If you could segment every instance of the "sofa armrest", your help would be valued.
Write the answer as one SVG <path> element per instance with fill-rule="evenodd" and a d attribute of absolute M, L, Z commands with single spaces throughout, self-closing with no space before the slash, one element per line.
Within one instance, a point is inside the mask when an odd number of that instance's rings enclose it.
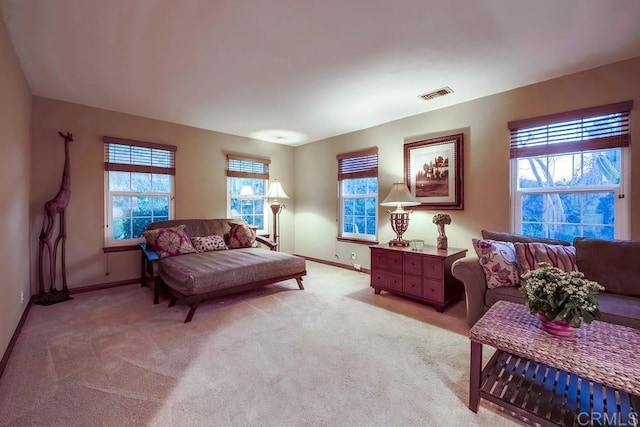
<path fill-rule="evenodd" d="M 477 257 L 466 257 L 455 261 L 452 265 L 452 272 L 453 276 L 462 282 L 464 286 L 467 311 L 467 323 L 469 327 L 473 326 L 485 312 L 485 293 L 487 288 L 485 275 Z"/>
<path fill-rule="evenodd" d="M 267 246 L 270 250 L 274 251 L 277 249 L 278 243 L 273 241 L 268 240 L 265 238 L 261 236 L 257 235 L 256 237 L 256 241 L 260 244 Z"/>

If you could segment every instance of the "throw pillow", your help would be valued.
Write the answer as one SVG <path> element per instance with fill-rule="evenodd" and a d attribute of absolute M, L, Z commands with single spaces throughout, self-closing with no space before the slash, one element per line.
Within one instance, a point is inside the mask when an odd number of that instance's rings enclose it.
<path fill-rule="evenodd" d="M 228 223 L 231 227 L 228 236 L 228 244 L 229 249 L 246 248 L 251 247 L 254 245 L 256 238 L 256 231 L 245 224 L 233 223 Z"/>
<path fill-rule="evenodd" d="M 199 252 L 216 251 L 229 249 L 225 243 L 224 238 L 219 235 L 210 235 L 212 236 L 199 237 L 195 237 L 191 238 L 194 248 Z"/>
<path fill-rule="evenodd" d="M 146 241 L 152 250 L 156 252 L 159 258 L 163 258 L 173 256 L 197 252 L 191 243 L 185 231 L 185 225 L 180 225 L 176 227 L 162 228 L 142 232 Z"/>
<path fill-rule="evenodd" d="M 513 242 L 506 242 L 490 240 L 472 239 L 474 249 L 479 258 L 479 261 L 484 271 L 488 288 L 494 288 L 506 286 L 516 286 L 520 284 L 519 270 Z"/>
<path fill-rule="evenodd" d="M 569 246 L 572 244 L 570 242 L 562 240 L 541 238 L 528 236 L 512 233 L 495 231 L 483 229 L 481 233 L 483 239 L 506 242 L 510 242 L 535 243 L 543 243 L 555 245 L 564 245 Z"/>
<path fill-rule="evenodd" d="M 571 246 L 557 245 L 552 245 L 541 243 L 524 243 L 516 242 L 514 244 L 517 258 L 520 269 L 520 273 L 523 274 L 530 270 L 538 269 L 539 263 L 544 262 L 568 272 L 573 271 L 578 271 L 576 261 L 576 254 L 575 247 Z"/>

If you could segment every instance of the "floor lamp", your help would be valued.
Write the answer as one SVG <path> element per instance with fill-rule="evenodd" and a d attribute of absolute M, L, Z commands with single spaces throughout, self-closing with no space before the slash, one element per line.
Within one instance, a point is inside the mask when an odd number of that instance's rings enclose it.
<path fill-rule="evenodd" d="M 265 197 L 267 200 L 271 200 L 270 207 L 273 214 L 273 240 L 277 245 L 277 250 L 280 251 L 280 246 L 278 230 L 279 222 L 279 214 L 286 206 L 278 202 L 278 199 L 289 199 L 288 195 L 286 194 L 278 180 L 274 180 L 270 185 L 270 186 Z"/>
<path fill-rule="evenodd" d="M 405 206 L 415 206 L 421 204 L 408 190 L 407 184 L 403 182 L 393 183 L 389 194 L 380 204 L 383 206 L 396 206 L 396 210 L 392 211 L 388 211 L 393 231 L 396 233 L 396 239 L 389 241 L 389 246 L 409 246 L 409 242 L 402 238 L 403 233 L 407 231 L 410 211 L 403 210 Z"/>

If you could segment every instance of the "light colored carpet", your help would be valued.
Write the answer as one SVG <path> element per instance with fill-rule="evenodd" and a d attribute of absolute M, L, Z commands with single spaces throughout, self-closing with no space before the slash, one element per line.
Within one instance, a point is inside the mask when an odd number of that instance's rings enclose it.
<path fill-rule="evenodd" d="M 0 383 L 0 425 L 113 426 L 397 426 L 458 425 L 481 426 L 520 425 L 513 418 L 483 401 L 477 415 L 467 409 L 469 345 L 463 300 L 439 314 L 429 306 L 388 294 L 376 295 L 369 286 L 369 275 L 308 261 L 308 275 L 304 281 L 306 290 L 299 291 L 294 280 L 202 304 L 190 324 L 183 324 L 186 306 L 167 308 L 165 298 L 160 305 L 153 305 L 151 290 L 134 285 L 74 295 L 73 300 L 51 306 L 33 306 Z"/>

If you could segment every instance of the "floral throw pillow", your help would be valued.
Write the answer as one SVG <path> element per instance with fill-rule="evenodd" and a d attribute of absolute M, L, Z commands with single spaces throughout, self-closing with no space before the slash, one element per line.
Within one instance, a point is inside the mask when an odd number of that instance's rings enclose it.
<path fill-rule="evenodd" d="M 199 237 L 195 237 L 191 238 L 194 248 L 199 252 L 216 251 L 229 249 L 225 243 L 224 238 L 219 235 L 210 235 L 212 236 Z"/>
<path fill-rule="evenodd" d="M 519 243 L 514 243 L 517 258 L 521 273 L 522 275 L 528 271 L 537 269 L 541 262 L 548 263 L 567 272 L 578 271 L 576 260 L 576 254 L 575 247 L 571 246 L 544 244 L 546 243 Z"/>
<path fill-rule="evenodd" d="M 519 268 L 513 243 L 482 239 L 472 239 L 474 249 L 485 274 L 487 285 L 491 289 L 499 287 L 510 286 L 518 286 L 520 283 Z"/>
<path fill-rule="evenodd" d="M 251 247 L 255 244 L 256 236 L 255 230 L 244 224 L 230 223 L 231 228 L 228 235 L 228 249 L 246 248 Z"/>
<path fill-rule="evenodd" d="M 176 227 L 163 228 L 145 231 L 143 234 L 147 243 L 152 250 L 156 252 L 159 258 L 162 258 L 197 252 L 191 243 L 185 232 L 185 225 L 180 225 Z"/>

